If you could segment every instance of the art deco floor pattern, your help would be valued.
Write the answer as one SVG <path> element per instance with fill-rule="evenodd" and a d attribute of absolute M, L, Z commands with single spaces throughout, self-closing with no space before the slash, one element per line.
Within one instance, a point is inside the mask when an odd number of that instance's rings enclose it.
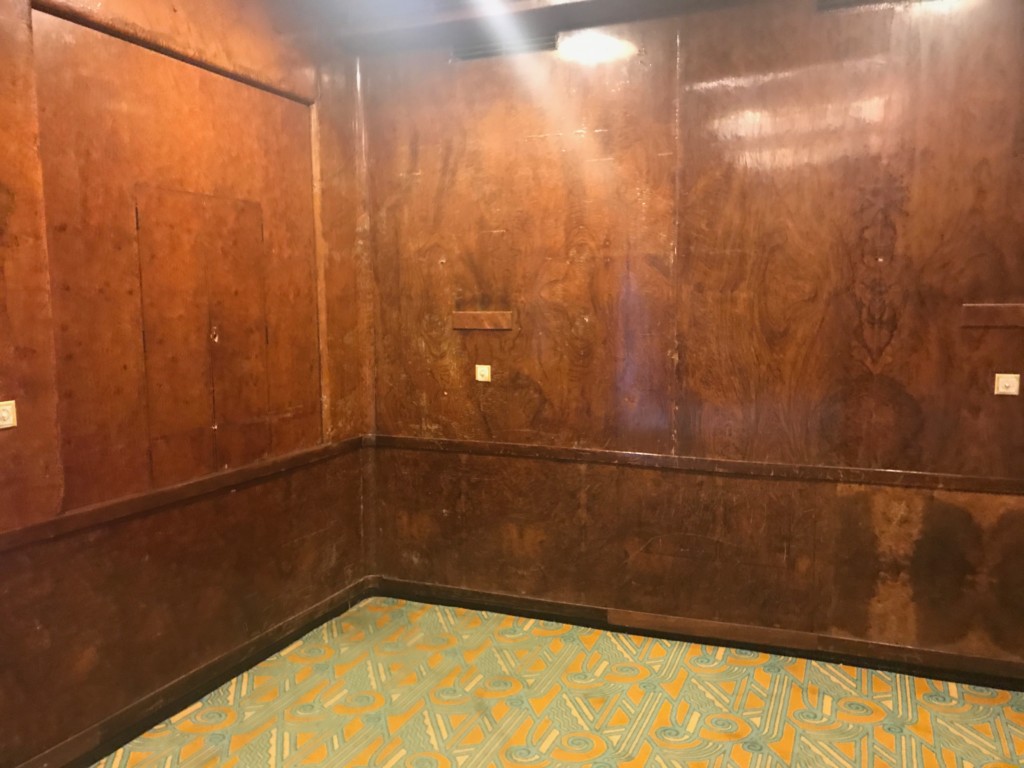
<path fill-rule="evenodd" d="M 1024 694 L 951 684 L 788 657 L 624 635 L 490 613 L 372 598 L 237 678 L 100 763 L 104 768 L 151 767 L 373 766 L 383 768 L 602 766 L 815 766 L 926 766 L 991 768 L 1024 765 Z"/>

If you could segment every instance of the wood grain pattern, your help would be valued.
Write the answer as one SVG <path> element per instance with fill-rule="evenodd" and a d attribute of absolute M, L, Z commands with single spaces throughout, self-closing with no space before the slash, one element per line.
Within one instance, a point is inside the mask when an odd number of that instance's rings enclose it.
<path fill-rule="evenodd" d="M 647 23 L 617 30 L 646 51 L 639 59 L 590 71 L 565 65 L 547 53 L 457 64 L 438 54 L 374 59 L 366 65 L 366 104 L 370 146 L 370 184 L 382 314 L 378 329 L 378 431 L 385 433 L 669 452 L 673 383 L 673 267 L 675 26 Z M 448 312 L 517 309 L 517 330 L 510 334 L 461 334 L 453 331 Z M 484 391 L 472 385 L 472 365 L 478 361 L 494 365 L 494 383 Z"/>
<path fill-rule="evenodd" d="M 1023 295 L 1024 201 L 1024 7 L 1014 0 L 978 0 L 945 15 L 915 4 L 880 4 L 849 13 L 819 13 L 808 3 L 774 0 L 692 12 L 683 17 L 607 29 L 639 46 L 636 59 L 586 68 L 544 53 L 457 64 L 433 52 L 369 58 L 366 82 L 372 208 L 383 314 L 378 332 L 378 427 L 381 434 L 640 451 L 714 459 L 1019 478 L 1024 413 L 1012 399 L 991 396 L 992 373 L 1017 370 L 1024 355 L 1024 336 L 998 329 L 961 327 L 961 307 L 966 301 L 1014 302 Z M 443 312 L 452 304 L 457 310 L 517 307 L 518 327 L 513 335 L 460 334 L 445 325 Z M 485 390 L 471 386 L 473 362 L 492 363 L 496 383 Z"/>
<path fill-rule="evenodd" d="M 287 33 L 288 4 L 269 2 L 179 0 L 173 4 L 152 0 L 33 0 L 33 7 L 87 26 L 101 29 L 172 55 L 197 62 L 210 68 L 286 94 L 309 104 L 316 98 L 314 70 L 308 51 Z"/>
<path fill-rule="evenodd" d="M 335 57 L 321 69 L 320 83 L 321 97 L 314 111 L 314 129 L 317 137 L 316 184 L 318 199 L 318 239 L 322 274 L 321 353 L 326 435 L 333 440 L 374 433 L 375 352 L 373 338 L 379 306 L 374 276 L 367 184 L 366 129 L 363 118 L 358 60 Z"/>
<path fill-rule="evenodd" d="M 330 597 L 365 574 L 361 553 L 361 461 L 357 452 L 252 484 L 71 535 L 5 552 L 0 561 L 0 608 L 5 618 L 0 625 L 0 688 L 6 694 L 0 698 L 0 766 L 10 768 L 113 716 L 123 709 L 214 661 Z"/>
<path fill-rule="evenodd" d="M 21 427 L 0 433 L 0 532 L 30 525 L 52 517 L 59 511 L 63 481 L 57 416 L 56 371 L 50 291 L 50 277 L 43 216 L 42 175 L 37 151 L 38 131 L 35 77 L 31 62 L 32 44 L 27 3 L 16 0 L 1 0 L 0 5 L 0 115 L 0 400 L 16 400 Z"/>
<path fill-rule="evenodd" d="M 711 477 L 669 470 L 377 447 L 376 456 L 378 571 L 387 577 L 684 619 L 813 634 L 821 638 L 820 648 L 841 652 L 844 639 L 900 646 L 904 660 L 920 649 L 982 659 L 1024 661 L 1023 608 L 1013 550 L 1024 544 L 1024 509 L 1020 497 L 734 477 Z"/>
<path fill-rule="evenodd" d="M 462 311 L 452 313 L 452 328 L 456 330 L 513 330 L 513 312 L 491 311 L 486 312 L 480 311 Z"/>
<path fill-rule="evenodd" d="M 205 412 L 184 411 L 179 441 L 168 440 L 181 400 L 213 406 L 218 432 L 216 466 L 234 466 L 266 456 L 287 454 L 320 443 L 319 371 L 313 243 L 309 109 L 37 11 L 33 16 L 40 101 L 41 139 L 56 324 L 63 457 L 66 475 L 65 510 L 152 489 L 151 461 L 159 465 L 157 485 L 183 480 L 209 466 L 209 440 L 193 430 Z M 182 319 L 174 334 L 199 333 L 203 311 L 210 312 L 211 328 L 184 346 L 179 338 L 162 351 L 158 337 L 150 360 L 144 335 L 144 302 L 163 301 L 151 320 L 162 327 Z M 137 232 L 135 189 L 179 190 L 201 196 L 205 203 L 142 199 L 141 226 L 156 216 L 153 231 Z M 220 330 L 216 356 L 194 354 L 199 343 L 207 344 L 215 325 Z M 162 256 L 182 260 L 162 277 L 150 269 Z M 145 276 L 160 280 L 161 289 L 143 292 Z M 218 208 L 211 200 L 251 201 Z M 206 304 L 196 281 L 201 262 Z M 147 401 L 147 379 L 157 401 Z M 174 294 L 165 290 L 180 279 Z"/>
<path fill-rule="evenodd" d="M 138 190 L 136 208 L 147 385 L 146 390 L 153 481 L 157 486 L 174 484 L 211 472 L 216 468 L 215 402 L 210 343 L 210 302 L 207 261 L 212 255 L 207 251 L 211 238 L 217 238 L 221 230 L 202 197 L 144 187 Z"/>
<path fill-rule="evenodd" d="M 964 327 L 983 328 L 1024 328 L 1024 304 L 1014 303 L 1006 303 L 1002 304 L 963 304 L 962 324 Z"/>

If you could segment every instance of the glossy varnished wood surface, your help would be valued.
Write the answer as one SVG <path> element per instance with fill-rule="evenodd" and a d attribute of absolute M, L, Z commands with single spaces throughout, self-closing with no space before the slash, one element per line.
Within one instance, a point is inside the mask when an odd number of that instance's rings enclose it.
<path fill-rule="evenodd" d="M 370 440 L 358 437 L 251 464 L 239 468 L 206 475 L 200 478 L 157 490 L 104 502 L 77 510 L 72 514 L 63 515 L 37 524 L 9 531 L 0 535 L 0 553 L 104 526 L 165 508 L 181 505 L 202 498 L 263 481 L 278 475 L 290 472 L 360 450 Z"/>
<path fill-rule="evenodd" d="M 1024 594 L 1014 552 L 1024 545 L 1024 507 L 1019 496 L 892 488 L 761 478 L 717 477 L 652 468 L 377 447 L 375 461 L 377 565 L 382 576 L 667 617 L 731 625 L 811 634 L 831 639 L 818 647 L 840 651 L 844 639 L 897 646 L 906 660 L 917 650 L 1019 663 L 1024 657 Z"/>
<path fill-rule="evenodd" d="M 361 457 L 353 452 L 253 483 L 65 536 L 21 547 L 0 556 L 0 691 L 0 766 L 15 766 L 117 715 L 122 709 L 144 701 L 159 706 L 152 694 L 229 654 L 328 599 L 366 574 L 361 542 Z"/>
<path fill-rule="evenodd" d="M 309 109 L 297 104 L 38 11 L 33 16 L 40 101 L 41 138 L 56 329 L 66 510 L 186 480 L 204 473 L 310 447 L 321 442 L 321 425 Z"/>
<path fill-rule="evenodd" d="M 966 327 L 983 328 L 1024 328 L 1024 303 L 989 303 L 985 304 L 965 304 L 963 308 L 962 325 Z"/>
<path fill-rule="evenodd" d="M 372 342 L 378 306 L 372 268 L 373 255 L 367 196 L 366 138 L 358 61 L 346 56 L 323 66 L 319 77 L 320 99 L 314 111 L 315 151 L 315 183 L 319 203 L 317 211 L 318 251 L 322 305 L 320 338 L 322 366 L 322 395 L 325 406 L 325 434 L 334 440 L 374 433 L 374 383 L 375 350 Z"/>
<path fill-rule="evenodd" d="M 1002 366 L 1019 367 L 1024 336 L 961 329 L 957 312 L 965 300 L 1008 300 L 1022 290 L 1019 255 L 1024 239 L 1024 219 L 1013 192 L 1024 179 L 1018 143 L 1024 113 L 1022 9 L 1019 3 L 994 0 L 978 3 L 888 5 L 836 14 L 814 14 L 798 3 L 777 3 L 702 15 L 682 30 L 681 142 L 691 160 L 681 168 L 680 211 L 681 286 L 679 332 L 683 387 L 677 422 L 680 450 L 721 456 L 1010 476 L 1021 474 L 1024 408 L 992 397 L 992 376 Z"/>
<path fill-rule="evenodd" d="M 675 155 L 673 86 L 676 62 L 674 25 L 650 24 L 618 30 L 646 49 L 646 58 L 593 72 L 561 64 L 547 54 L 459 64 L 440 54 L 369 60 L 365 66 L 371 185 L 381 306 L 389 308 L 378 326 L 378 431 L 391 434 L 593 446 L 669 453 L 673 380 L 672 284 Z M 514 310 L 517 330 L 509 334 L 455 332 L 450 325 L 451 311 Z M 494 385 L 479 385 L 472 379 L 475 362 L 494 365 Z"/>
<path fill-rule="evenodd" d="M 513 330 L 514 313 L 498 311 L 461 311 L 452 313 L 452 327 L 457 330 Z"/>
<path fill-rule="evenodd" d="M 179 0 L 169 3 L 158 0 L 32 0 L 33 7 L 87 26 L 97 28 L 171 55 L 176 56 L 310 104 L 316 97 L 314 64 L 304 46 L 288 33 L 289 3 L 276 3 L 271 0 L 251 2 L 236 0 Z"/>
<path fill-rule="evenodd" d="M 0 400 L 16 400 L 21 428 L 0 432 L 0 533 L 49 519 L 59 511 L 62 483 L 55 380 L 56 375 L 49 274 L 43 214 L 42 175 L 37 151 L 38 129 L 28 5 L 17 0 L 1 0 L 0 5 L 0 115 Z"/>
<path fill-rule="evenodd" d="M 961 327 L 962 304 L 1018 301 L 1024 290 L 1019 262 L 1023 242 L 1024 8 L 1014 0 L 874 6 L 849 12 L 818 13 L 811 3 L 777 0 L 610 28 L 642 49 L 637 59 L 585 69 L 546 53 L 455 63 L 441 52 L 370 58 L 364 63 L 373 219 L 383 314 L 378 329 L 378 432 L 385 434 L 593 448 L 784 464 L 837 466 L 1012 478 L 1024 467 L 1024 411 L 1018 399 L 992 396 L 993 374 L 1020 370 L 1024 338 L 1018 329 Z M 512 335 L 454 332 L 446 321 L 451 310 L 513 308 L 519 324 Z M 474 363 L 493 365 L 493 384 L 473 382 Z"/>

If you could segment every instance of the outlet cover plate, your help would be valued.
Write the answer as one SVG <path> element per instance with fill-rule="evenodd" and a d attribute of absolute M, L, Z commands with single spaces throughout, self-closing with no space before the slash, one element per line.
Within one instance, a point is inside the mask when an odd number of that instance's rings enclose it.
<path fill-rule="evenodd" d="M 17 413 L 15 401 L 5 401 L 0 403 L 0 429 L 10 429 L 17 427 Z"/>
<path fill-rule="evenodd" d="M 1020 391 L 1021 378 L 1020 374 L 996 374 L 995 381 L 995 394 L 1003 396 L 1020 396 Z"/>

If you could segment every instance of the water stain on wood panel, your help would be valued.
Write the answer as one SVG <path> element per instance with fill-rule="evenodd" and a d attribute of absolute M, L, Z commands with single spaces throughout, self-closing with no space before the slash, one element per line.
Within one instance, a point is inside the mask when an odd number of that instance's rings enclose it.
<path fill-rule="evenodd" d="M 816 551 L 816 570 L 822 601 L 817 631 L 904 645 L 941 649 L 959 653 L 1000 658 L 1019 655 L 1024 642 L 1020 628 L 1019 569 L 1011 566 L 1010 552 L 1020 545 L 1020 509 L 1014 498 L 995 495 L 857 487 L 840 487 L 835 500 L 819 517 Z"/>

